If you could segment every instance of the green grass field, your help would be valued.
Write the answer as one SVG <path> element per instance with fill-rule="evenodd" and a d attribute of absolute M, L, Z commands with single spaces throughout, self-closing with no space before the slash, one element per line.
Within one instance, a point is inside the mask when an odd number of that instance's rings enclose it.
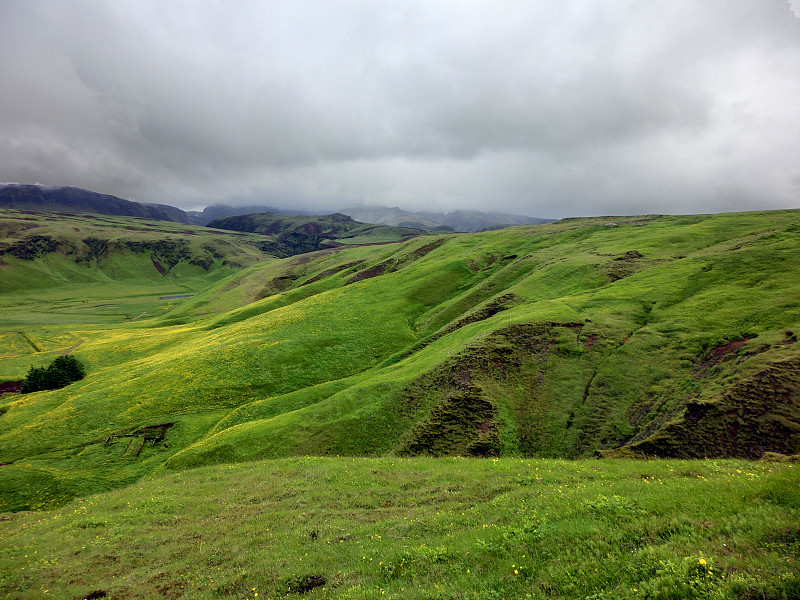
<path fill-rule="evenodd" d="M 252 233 L 229 237 L 198 228 L 179 238 L 172 223 L 132 231 L 134 220 L 105 220 L 88 245 L 73 235 L 75 221 L 41 217 L 37 231 L 57 240 L 57 248 L 25 259 L 6 252 L 2 267 L 12 282 L 35 281 L 31 289 L 14 287 L 1 294 L 0 380 L 12 381 L 68 351 L 84 362 L 89 376 L 63 390 L 0 398 L 0 463 L 0 509 L 11 510 L 55 506 L 74 497 L 131 483 L 143 475 L 213 464 L 302 455 L 402 456 L 425 455 L 584 457 L 596 455 L 759 458 L 763 452 L 800 453 L 798 414 L 800 299 L 799 212 L 779 211 L 706 216 L 599 219 L 572 219 L 545 226 L 513 228 L 480 234 L 425 236 L 404 243 L 321 251 L 279 260 L 258 253 Z M 168 425 L 165 440 L 137 448 L 127 441 L 145 438 L 149 427 Z M 203 269 L 193 248 L 217 257 Z M 26 231 L 7 236 L 7 246 L 25 239 Z"/>
<path fill-rule="evenodd" d="M 677 461 L 420 458 L 298 458 L 200 468 L 143 480 L 122 490 L 87 496 L 56 510 L 11 514 L 0 523 L 4 550 L 0 555 L 0 594 L 9 598 L 217 598 L 262 599 L 290 597 L 358 599 L 401 598 L 424 599 L 566 598 L 619 599 L 755 598 L 790 599 L 800 596 L 796 567 L 800 554 L 799 468 L 796 464 L 725 460 Z"/>
<path fill-rule="evenodd" d="M 797 598 L 799 495 L 796 456 L 800 451 L 800 211 L 582 219 L 482 233 L 430 235 L 399 243 L 326 249 L 279 260 L 265 253 L 261 236 L 128 218 L 63 216 L 3 211 L 0 225 L 0 382 L 10 382 L 68 352 L 84 363 L 88 377 L 57 391 L 0 395 L 0 589 L 9 598 L 157 597 L 314 598 Z"/>

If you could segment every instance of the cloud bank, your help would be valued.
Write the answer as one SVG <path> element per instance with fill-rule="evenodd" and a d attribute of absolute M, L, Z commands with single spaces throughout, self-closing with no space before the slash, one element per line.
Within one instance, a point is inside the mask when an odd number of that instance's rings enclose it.
<path fill-rule="evenodd" d="M 608 214 L 713 212 L 800 206 L 800 20 L 786 0 L 619 0 L 588 3 L 575 0 L 427 2 L 260 2 L 120 0 L 70 2 L 31 0 L 0 5 L 0 180 L 78 186 L 131 199 L 195 208 L 217 202 L 263 203 L 323 211 L 360 203 L 443 210 L 460 208 L 501 210 L 545 217 Z"/>

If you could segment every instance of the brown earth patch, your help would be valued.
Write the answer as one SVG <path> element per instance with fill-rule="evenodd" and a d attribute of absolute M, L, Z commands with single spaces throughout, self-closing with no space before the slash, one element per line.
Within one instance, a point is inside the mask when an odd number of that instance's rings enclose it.
<path fill-rule="evenodd" d="M 155 256 L 151 256 L 151 260 L 153 264 L 153 265 L 159 273 L 165 276 L 166 276 L 167 273 L 163 266 L 156 260 Z"/>
<path fill-rule="evenodd" d="M 14 382 L 8 382 L 0 384 L 0 395 L 7 393 L 19 393 L 21 386 L 23 382 L 21 381 L 16 381 Z"/>
<path fill-rule="evenodd" d="M 371 278 L 383 275 L 388 272 L 393 272 L 395 263 L 390 260 L 378 264 L 357 273 L 346 282 L 346 285 L 348 285 Z"/>
<path fill-rule="evenodd" d="M 362 263 L 364 261 L 354 261 L 333 267 L 323 271 L 301 283 L 298 287 L 300 287 L 314 283 L 329 276 L 336 274 L 342 271 L 356 266 Z"/>
<path fill-rule="evenodd" d="M 588 349 L 590 348 L 596 343 L 597 337 L 595 334 L 590 334 L 587 338 L 584 344 L 584 348 Z"/>
<path fill-rule="evenodd" d="M 706 375 L 711 368 L 731 359 L 746 342 L 754 338 L 743 338 L 745 339 L 728 342 L 727 344 L 721 345 L 712 349 L 703 357 L 698 365 L 694 370 L 695 378 L 698 379 Z"/>

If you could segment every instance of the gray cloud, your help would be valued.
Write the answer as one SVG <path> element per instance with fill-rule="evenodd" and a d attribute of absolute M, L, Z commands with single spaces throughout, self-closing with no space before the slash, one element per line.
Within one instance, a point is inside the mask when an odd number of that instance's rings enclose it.
<path fill-rule="evenodd" d="M 800 169 L 800 23 L 786 0 L 688 0 L 585 2 L 558 0 L 490 2 L 260 2 L 89 0 L 71 2 L 33 0 L 0 3 L 0 180 L 74 185 L 136 199 L 192 207 L 234 200 L 328 210 L 359 202 L 418 208 L 489 208 L 552 217 L 592 214 L 702 212 L 798 206 Z"/>

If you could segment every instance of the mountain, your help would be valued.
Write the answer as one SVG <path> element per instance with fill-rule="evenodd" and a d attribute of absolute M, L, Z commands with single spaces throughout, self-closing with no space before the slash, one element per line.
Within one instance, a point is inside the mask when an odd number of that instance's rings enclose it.
<path fill-rule="evenodd" d="M 294 213 L 290 213 L 273 207 L 261 205 L 232 206 L 220 204 L 204 207 L 203 211 L 188 211 L 187 214 L 192 218 L 194 223 L 200 225 L 206 225 L 215 219 L 219 219 L 231 216 L 235 216 L 262 213 L 289 214 L 306 214 L 301 211 Z"/>
<path fill-rule="evenodd" d="M 299 456 L 379 456 L 759 458 L 766 453 L 800 454 L 800 279 L 800 210 L 713 215 L 584 218 L 477 233 L 420 235 L 394 244 L 337 246 L 280 259 L 258 250 L 264 235 L 159 223 L 157 232 L 135 230 L 146 225 L 134 218 L 74 217 L 1 211 L 0 302 L 0 382 L 17 383 L 27 372 L 69 352 L 86 366 L 86 378 L 58 390 L 0 398 L 0 511 L 61 504 L 77 495 L 122 486 L 149 475 L 214 464 Z M 94 222 L 108 230 L 85 235 L 82 229 Z M 207 271 L 191 257 L 210 259 Z"/>
<path fill-rule="evenodd" d="M 157 204 L 144 204 L 123 199 L 110 195 L 101 194 L 80 188 L 17 184 L 1 184 L 0 189 L 0 209 L 29 210 L 43 212 L 56 212 L 89 213 L 122 216 L 128 216 L 184 223 L 190 223 L 190 218 L 185 212 L 175 207 Z"/>
<path fill-rule="evenodd" d="M 362 223 L 356 221 L 345 215 L 337 213 L 329 215 L 319 216 L 286 215 L 273 213 L 261 213 L 228 217 L 213 220 L 206 226 L 213 228 L 262 234 L 270 236 L 273 241 L 262 245 L 262 249 L 278 257 L 284 257 L 344 245 L 352 245 L 394 242 L 425 234 L 424 230 L 405 227 L 395 227 Z"/>
<path fill-rule="evenodd" d="M 450 230 L 458 232 L 475 232 L 502 228 L 517 225 L 530 225 L 554 222 L 555 220 L 538 218 L 495 212 L 483 212 L 468 210 L 457 210 L 446 213 L 426 212 L 411 212 L 395 207 L 360 206 L 342 209 L 340 212 L 360 221 L 364 222 L 416 227 L 420 228 Z"/>
<path fill-rule="evenodd" d="M 396 207 L 359 206 L 342 209 L 339 213 L 346 215 L 359 222 L 432 230 L 463 232 L 475 232 L 496 229 L 516 225 L 530 225 L 554 222 L 554 219 L 546 219 L 496 212 L 483 212 L 467 210 L 457 210 L 446 213 L 428 212 L 412 212 Z M 206 207 L 202 212 L 191 211 L 187 213 L 195 224 L 205 225 L 216 219 L 227 217 L 261 213 L 289 215 L 314 216 L 310 212 L 294 210 L 290 211 L 273 207 L 260 205 L 232 206 L 219 204 Z"/>

